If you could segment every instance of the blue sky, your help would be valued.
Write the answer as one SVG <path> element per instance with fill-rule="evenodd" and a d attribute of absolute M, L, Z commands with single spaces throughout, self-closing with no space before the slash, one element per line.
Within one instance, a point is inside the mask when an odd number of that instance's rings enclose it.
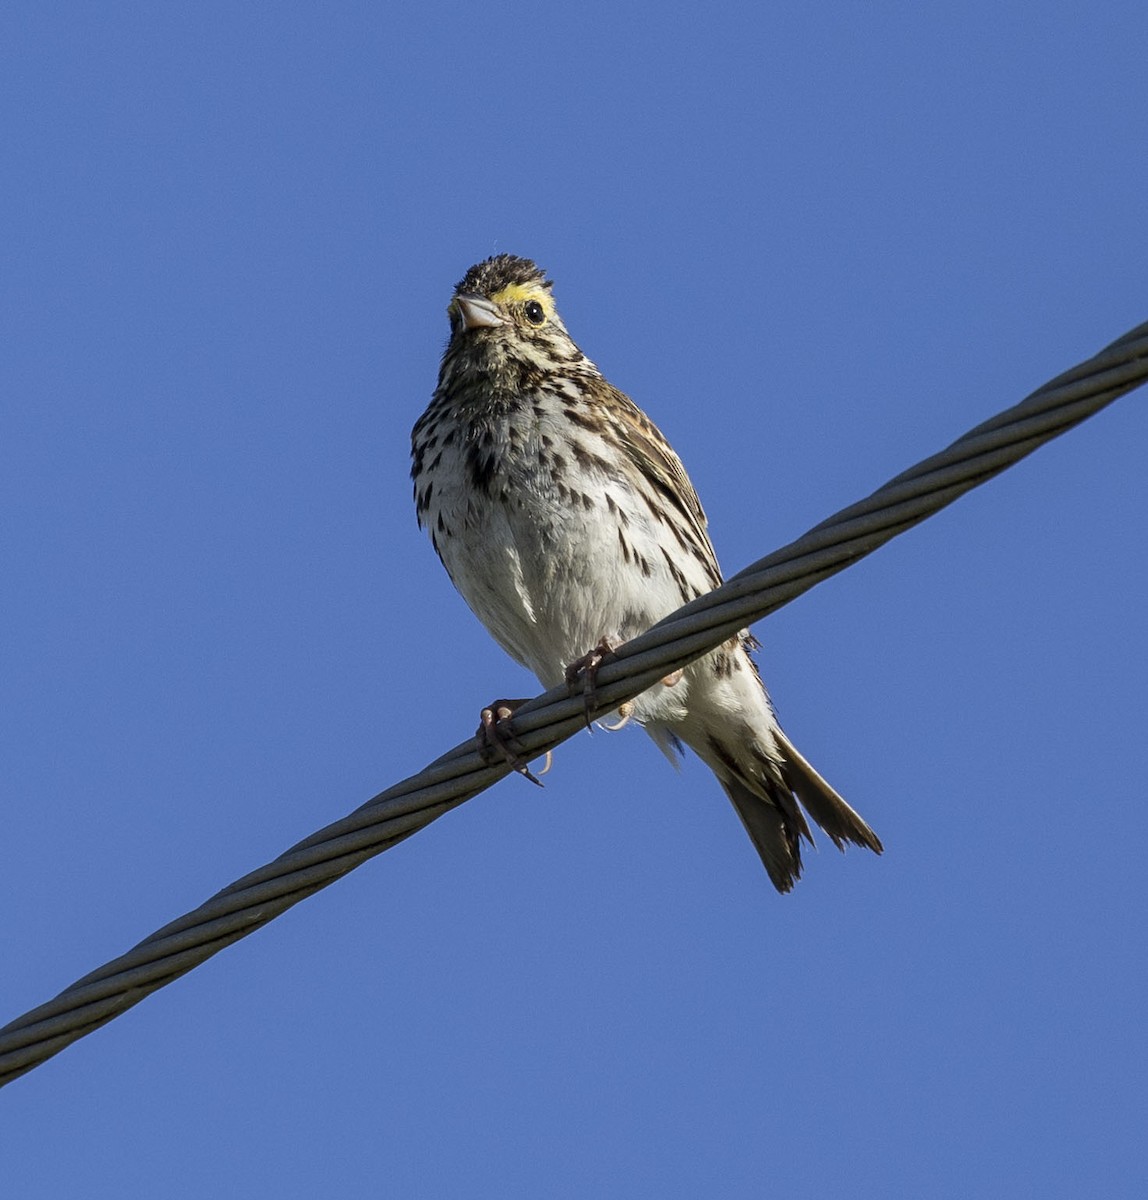
<path fill-rule="evenodd" d="M 728 571 L 758 558 L 1148 318 L 1144 284 L 1148 11 L 1142 4 L 960 5 L 533 6 L 492 2 L 403 12 L 374 5 L 8 5 L 0 19 L 0 297 L 1 743 L 5 828 L 0 844 L 0 1018 L 10 1019 L 462 739 L 488 699 L 538 690 L 470 616 L 415 526 L 407 477 L 408 432 L 432 391 L 451 287 L 470 263 L 500 250 L 534 257 L 551 272 L 565 321 L 585 350 L 660 423 L 690 468 Z M 820 848 L 791 897 L 775 895 L 721 790 L 695 760 L 676 775 L 639 733 L 582 735 L 561 749 L 543 792 L 512 778 L 216 958 L 0 1093 L 0 1146 L 12 1195 L 746 1196 L 1133 1196 L 1143 1188 L 1146 673 L 1146 398 L 1138 393 L 759 626 L 763 671 L 792 738 L 883 836 L 884 858 Z"/>

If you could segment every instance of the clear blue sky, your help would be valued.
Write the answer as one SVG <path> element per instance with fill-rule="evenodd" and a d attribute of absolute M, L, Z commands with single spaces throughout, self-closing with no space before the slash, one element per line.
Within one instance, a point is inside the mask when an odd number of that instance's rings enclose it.
<path fill-rule="evenodd" d="M 415 526 L 407 477 L 408 432 L 432 391 L 451 287 L 470 263 L 499 250 L 535 257 L 556 278 L 558 304 L 580 345 L 661 424 L 691 469 L 728 571 L 761 556 L 1144 320 L 1148 9 L 1142 4 L 917 4 L 515 5 L 430 5 L 98 5 L 9 3 L 0 19 L 0 515 L 1 1019 L 15 1016 L 463 738 L 486 700 L 537 690 L 470 616 Z M 787 730 L 886 840 L 884 859 L 822 847 L 793 896 L 776 896 L 725 798 L 696 760 L 676 775 L 640 733 L 581 735 L 561 750 L 543 792 L 513 778 L 294 910 L 0 1093 L 0 1157 L 11 1196 L 796 1197 L 1141 1196 L 1144 1180 L 1148 602 L 1148 396 L 1137 394 L 759 626 L 763 667 Z"/>

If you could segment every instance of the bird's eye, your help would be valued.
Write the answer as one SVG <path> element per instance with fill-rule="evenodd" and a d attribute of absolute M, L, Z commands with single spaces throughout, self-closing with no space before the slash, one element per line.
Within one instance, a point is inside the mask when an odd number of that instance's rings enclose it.
<path fill-rule="evenodd" d="M 537 326 L 542 324 L 545 319 L 545 312 L 543 307 L 537 300 L 532 300 L 527 302 L 524 308 L 524 312 L 527 319 L 530 323 Z"/>

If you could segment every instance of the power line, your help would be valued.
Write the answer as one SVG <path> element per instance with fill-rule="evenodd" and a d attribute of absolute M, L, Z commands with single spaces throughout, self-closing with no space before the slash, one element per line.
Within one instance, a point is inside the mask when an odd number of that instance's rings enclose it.
<path fill-rule="evenodd" d="M 690 603 L 620 649 L 597 675 L 595 715 L 606 713 L 921 521 L 1148 380 L 1148 322 L 936 454 L 890 481 L 872 495 L 829 518 L 800 538 L 740 572 L 720 588 Z M 198 908 L 152 934 L 127 953 L 77 981 L 55 998 L 0 1028 L 0 1086 L 30 1070 L 75 1041 L 364 862 L 401 841 L 507 775 L 509 766 L 485 764 L 472 736 L 425 768 L 216 894 Z M 527 757 L 533 760 L 576 733 L 585 724 L 584 700 L 556 687 L 515 711 L 512 728 Z"/>

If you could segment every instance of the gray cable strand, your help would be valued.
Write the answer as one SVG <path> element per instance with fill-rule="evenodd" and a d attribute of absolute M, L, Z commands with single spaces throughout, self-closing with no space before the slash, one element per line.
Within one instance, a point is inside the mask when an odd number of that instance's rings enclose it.
<path fill-rule="evenodd" d="M 895 478 L 867 498 L 837 513 L 792 543 L 746 568 L 719 588 L 683 607 L 620 649 L 598 674 L 594 715 L 604 714 L 908 529 L 1148 380 L 1148 327 L 1145 323 L 928 459 Z M 472 736 L 423 769 L 216 894 L 194 911 L 161 928 L 125 954 L 77 981 L 56 997 L 0 1029 L 0 1086 L 23 1074 L 226 947 L 503 778 L 510 768 L 483 762 Z M 574 734 L 586 724 L 583 699 L 556 687 L 516 711 L 511 727 L 524 755 L 532 761 Z"/>

